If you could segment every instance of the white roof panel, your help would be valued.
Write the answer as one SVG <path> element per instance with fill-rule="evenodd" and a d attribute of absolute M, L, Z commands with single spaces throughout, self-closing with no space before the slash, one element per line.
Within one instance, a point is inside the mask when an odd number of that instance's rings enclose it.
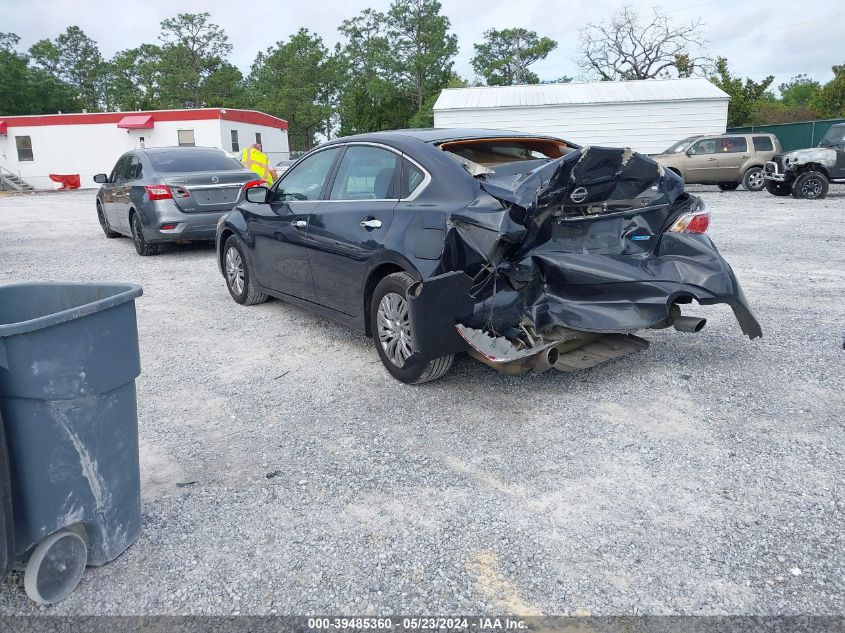
<path fill-rule="evenodd" d="M 626 81 L 498 86 L 443 89 L 434 106 L 434 110 L 542 106 L 555 105 L 667 101 L 714 99 L 725 100 L 730 96 L 705 78 L 684 78 L 680 79 L 657 79 Z"/>

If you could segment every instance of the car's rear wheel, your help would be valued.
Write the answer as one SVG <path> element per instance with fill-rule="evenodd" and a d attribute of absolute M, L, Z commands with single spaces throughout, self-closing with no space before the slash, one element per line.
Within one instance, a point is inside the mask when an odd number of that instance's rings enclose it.
<path fill-rule="evenodd" d="M 742 183 L 744 188 L 749 191 L 760 191 L 764 188 L 766 181 L 763 175 L 763 171 L 761 167 L 750 167 L 744 174 Z"/>
<path fill-rule="evenodd" d="M 805 199 L 817 199 L 824 198 L 827 194 L 829 186 L 829 182 L 825 175 L 816 171 L 809 171 L 800 175 L 795 181 L 792 188 L 793 197 Z"/>
<path fill-rule="evenodd" d="M 98 200 L 96 204 L 96 209 L 99 223 L 104 233 L 106 238 L 112 239 L 115 238 L 120 237 L 120 234 L 111 230 L 109 227 L 106 219 L 103 212 L 102 207 Z"/>
<path fill-rule="evenodd" d="M 723 182 L 718 184 L 719 189 L 723 191 L 732 191 L 737 189 L 740 183 L 730 182 Z"/>
<path fill-rule="evenodd" d="M 228 290 L 233 299 L 238 303 L 244 305 L 255 305 L 266 301 L 268 296 L 256 288 L 244 254 L 244 250 L 238 238 L 233 235 L 225 241 L 223 255 L 223 266 Z"/>
<path fill-rule="evenodd" d="M 789 184 L 771 180 L 765 180 L 765 189 L 771 194 L 777 196 L 787 196 L 791 194 L 791 188 Z"/>
<path fill-rule="evenodd" d="M 149 256 L 158 254 L 160 251 L 160 247 L 158 244 L 150 243 L 145 239 L 140 219 L 137 212 L 133 212 L 130 218 L 130 224 L 133 242 L 136 252 L 142 256 Z"/>
<path fill-rule="evenodd" d="M 452 367 L 453 355 L 448 355 L 430 361 L 406 363 L 414 351 L 408 302 L 408 290 L 414 282 L 413 278 L 406 273 L 401 272 L 388 275 L 382 279 L 376 287 L 371 300 L 370 313 L 373 336 L 379 356 L 388 372 L 396 379 L 409 384 L 419 384 L 435 380 L 443 376 Z"/>

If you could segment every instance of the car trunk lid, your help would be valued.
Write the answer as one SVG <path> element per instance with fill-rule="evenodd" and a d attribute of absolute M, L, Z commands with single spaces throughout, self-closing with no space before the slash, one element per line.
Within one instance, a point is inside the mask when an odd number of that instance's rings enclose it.
<path fill-rule="evenodd" d="M 173 174 L 166 177 L 163 182 L 170 188 L 175 202 L 183 212 L 187 213 L 228 211 L 233 208 L 239 197 L 244 184 L 257 178 L 250 172 L 238 170 L 226 172 L 217 171 L 211 172 L 197 172 Z"/>

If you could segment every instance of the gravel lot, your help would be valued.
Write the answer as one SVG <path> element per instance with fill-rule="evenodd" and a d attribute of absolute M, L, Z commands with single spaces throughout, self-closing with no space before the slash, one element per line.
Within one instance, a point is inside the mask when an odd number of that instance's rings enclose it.
<path fill-rule="evenodd" d="M 544 614 L 845 614 L 845 394 L 845 188 L 839 186 L 822 202 L 697 187 L 715 210 L 710 233 L 739 276 L 765 334 L 754 342 L 744 337 L 727 305 L 690 311 L 709 319 L 700 335 L 651 330 L 647 352 L 580 373 L 508 377 L 464 357 L 442 381 L 413 388 L 388 378 L 368 338 L 277 300 L 246 309 L 230 299 L 209 247 L 178 247 L 157 257 L 138 258 L 128 239 L 105 240 L 96 221 L 93 191 L 0 197 L 0 283 L 42 280 L 118 280 L 142 283 L 145 294 L 137 302 L 143 368 L 138 387 L 145 532 L 116 562 L 87 572 L 72 597 L 48 609 L 29 603 L 17 572 L 0 587 L 0 613 L 105 614 L 501 613 Z"/>

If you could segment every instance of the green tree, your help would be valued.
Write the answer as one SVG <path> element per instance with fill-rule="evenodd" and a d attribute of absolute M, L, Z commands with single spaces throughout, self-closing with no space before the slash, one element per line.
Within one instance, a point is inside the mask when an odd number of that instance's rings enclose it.
<path fill-rule="evenodd" d="M 77 110 L 78 106 L 74 91 L 71 87 L 44 70 L 30 66 L 28 56 L 16 50 L 20 39 L 13 33 L 0 33 L 0 102 L 0 114 L 11 115 L 41 114 Z"/>
<path fill-rule="evenodd" d="M 209 104 L 210 99 L 221 95 L 212 92 L 221 90 L 219 77 L 208 85 L 209 78 L 227 65 L 226 58 L 233 48 L 223 28 L 209 21 L 210 14 L 205 12 L 197 14 L 184 13 L 162 21 L 159 38 L 162 43 L 160 64 L 161 72 L 161 100 L 168 107 L 202 107 Z M 225 72 L 229 79 L 235 79 L 230 66 Z"/>
<path fill-rule="evenodd" d="M 828 82 L 811 98 L 810 105 L 814 112 L 821 118 L 834 118 L 845 117 L 845 64 L 833 66 L 834 78 Z"/>
<path fill-rule="evenodd" d="M 723 57 L 718 57 L 715 64 L 715 73 L 709 80 L 730 96 L 728 112 L 728 127 L 742 126 L 751 123 L 755 110 L 759 104 L 765 101 L 765 93 L 775 78 L 771 75 L 757 83 L 749 78 L 744 79 L 730 75 L 727 59 Z"/>
<path fill-rule="evenodd" d="M 96 42 L 89 37 L 77 26 L 71 26 L 54 40 L 44 39 L 35 43 L 29 51 L 32 61 L 36 67 L 45 71 L 74 89 L 80 106 L 89 111 L 95 111 L 101 109 L 105 103 L 107 67 L 97 46 Z"/>
<path fill-rule="evenodd" d="M 781 96 L 780 102 L 787 106 L 808 106 L 812 98 L 821 88 L 820 83 L 810 78 L 805 74 L 800 74 L 793 77 L 788 81 L 779 85 L 778 90 Z"/>
<path fill-rule="evenodd" d="M 484 32 L 484 42 L 474 44 L 475 54 L 471 61 L 473 69 L 484 78 L 488 85 L 539 84 L 539 77 L 527 68 L 532 64 L 547 57 L 549 53 L 557 47 L 557 42 L 547 37 L 539 37 L 535 31 L 530 31 L 523 28 L 511 28 L 502 30 L 492 29 Z"/>
<path fill-rule="evenodd" d="M 371 9 L 366 9 L 353 18 L 344 21 L 338 29 L 346 41 L 336 56 L 338 73 L 340 134 L 345 135 L 406 127 L 416 109 L 412 96 L 405 88 L 393 60 L 387 33 L 387 15 Z"/>
<path fill-rule="evenodd" d="M 328 50 L 319 36 L 302 28 L 286 42 L 280 42 L 256 57 L 249 79 L 250 93 L 254 107 L 262 111 L 285 118 L 289 125 L 288 134 L 292 148 L 306 150 L 314 146 L 317 134 L 326 132 L 326 122 L 332 107 L 325 103 L 325 94 L 332 89 L 329 84 L 335 79 Z"/>
<path fill-rule="evenodd" d="M 106 92 L 106 99 L 109 109 L 124 110 L 132 110 L 155 109 L 161 107 L 159 85 L 161 73 L 161 48 L 153 44 L 143 44 L 139 47 L 118 52 L 110 61 L 108 67 L 108 78 Z"/>
<path fill-rule="evenodd" d="M 441 4 L 436 0 L 394 0 L 387 13 L 387 36 L 393 59 L 392 67 L 396 74 L 410 86 L 417 110 L 422 110 L 427 100 L 445 86 L 452 72 L 453 60 L 458 51 L 457 36 L 449 33 L 450 23 L 448 18 L 441 14 Z"/>

